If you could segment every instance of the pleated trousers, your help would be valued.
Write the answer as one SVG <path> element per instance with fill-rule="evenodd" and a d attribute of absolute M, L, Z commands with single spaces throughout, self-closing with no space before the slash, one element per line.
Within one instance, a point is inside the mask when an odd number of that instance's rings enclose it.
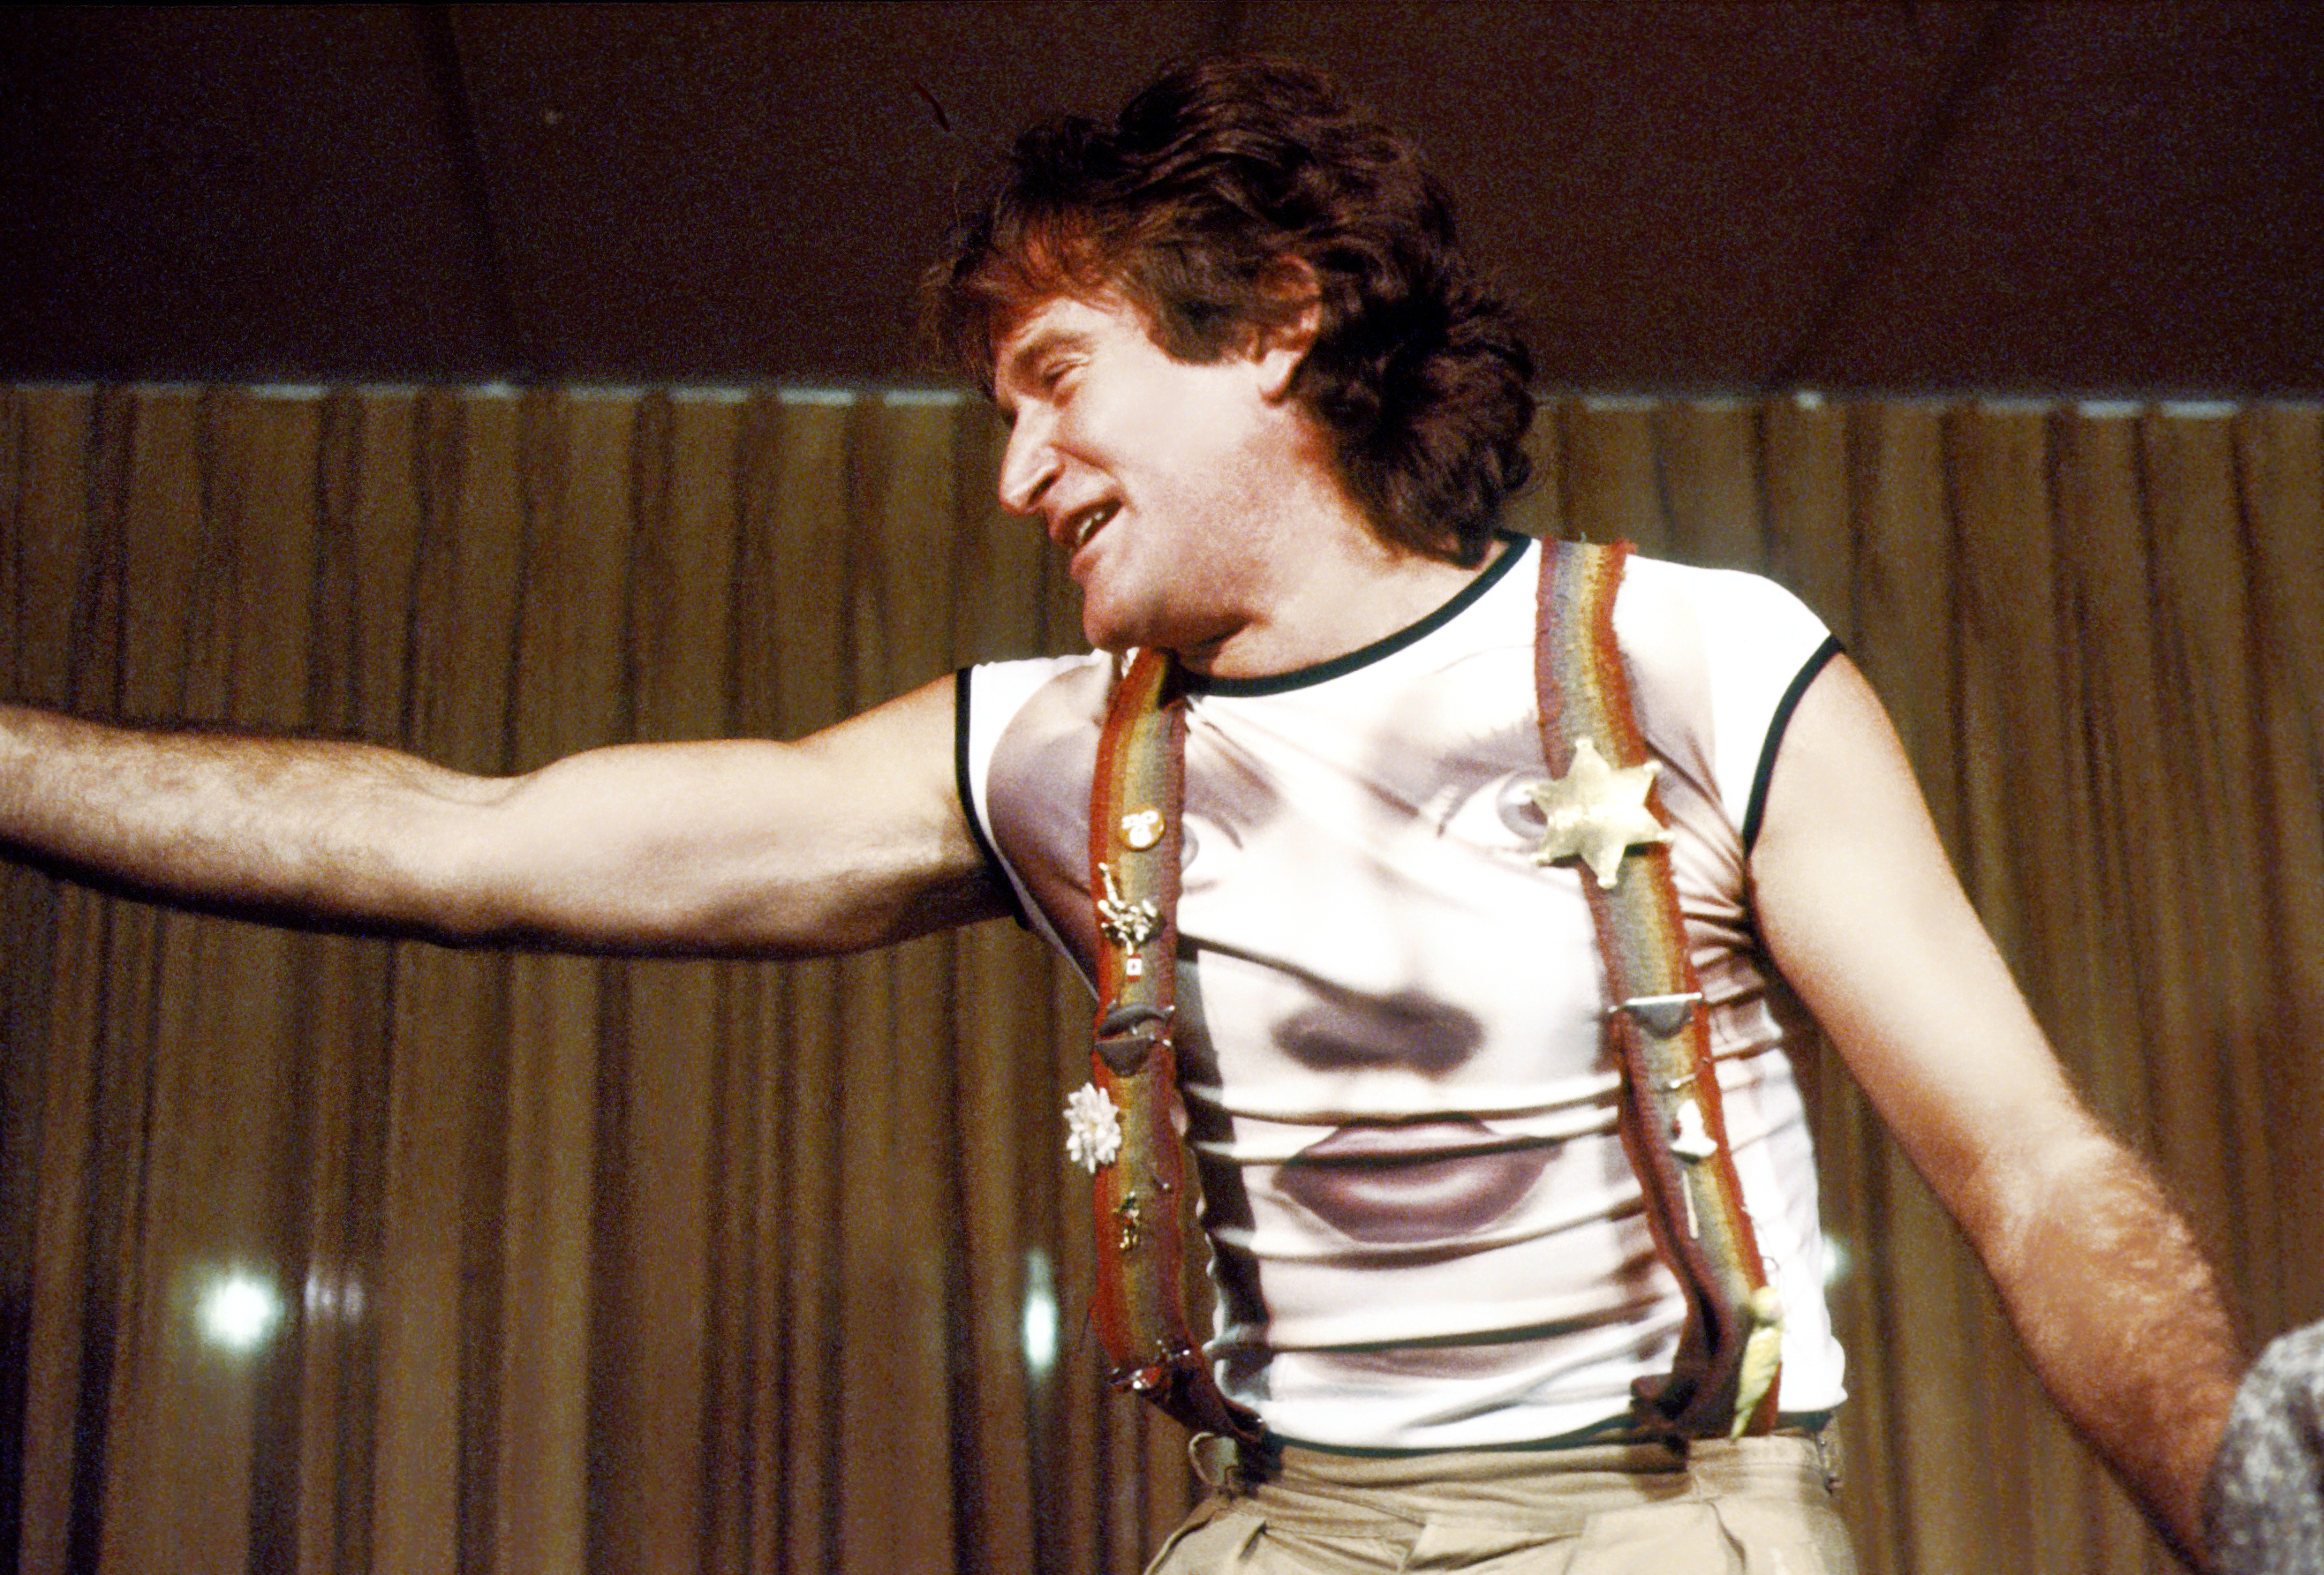
<path fill-rule="evenodd" d="M 1480 1575 L 1854 1575 L 1856 1564 L 1835 1499 L 1829 1452 L 1812 1436 L 1778 1436 L 1694 1443 L 1683 1453 L 1660 1444 L 1623 1443 L 1554 1449 L 1453 1451 L 1406 1456 L 1356 1456 L 1286 1445 L 1263 1469 L 1227 1473 L 1155 1558 L 1148 1575 L 1390 1575 L 1409 1571 L 1467 1571 Z"/>

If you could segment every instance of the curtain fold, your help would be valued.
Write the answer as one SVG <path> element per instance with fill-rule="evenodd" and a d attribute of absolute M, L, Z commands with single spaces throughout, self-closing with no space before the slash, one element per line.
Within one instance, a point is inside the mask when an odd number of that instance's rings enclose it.
<path fill-rule="evenodd" d="M 165 912 L 18 868 L 0 880 L 0 1543 L 23 1575 L 188 1567 L 309 1571 L 1132 1571 L 1185 1508 L 1190 1484 L 1176 1430 L 1103 1393 L 1086 1323 L 1085 1195 L 1062 1161 L 1056 1110 L 1083 1076 L 1087 998 L 1024 932 L 998 923 L 862 957 L 783 965 L 499 956 Z M 2179 1195 L 2259 1337 L 2324 1312 L 2324 419 L 2317 408 L 1561 399 L 1545 404 L 1516 523 L 1775 576 L 1830 622 L 1889 705 L 1964 880 L 2080 1087 Z M 977 401 L 918 392 L 22 387 L 0 391 L 0 646 L 11 696 L 106 715 L 359 737 L 491 773 L 627 739 L 799 735 L 973 661 L 1075 648 L 1078 611 L 1037 532 L 991 501 L 999 430 Z M 1812 1065 L 1838 1321 L 1851 1354 L 1849 1506 L 1870 1571 L 2166 1570 L 2160 1549 L 2039 1395 L 1971 1258 L 1828 1051 Z"/>

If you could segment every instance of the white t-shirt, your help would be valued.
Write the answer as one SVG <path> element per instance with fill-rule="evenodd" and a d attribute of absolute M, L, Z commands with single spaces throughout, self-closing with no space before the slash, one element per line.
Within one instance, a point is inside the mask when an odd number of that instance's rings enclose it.
<path fill-rule="evenodd" d="M 1188 704 L 1177 1052 L 1221 1303 L 1213 1354 L 1225 1388 L 1285 1437 L 1342 1448 L 1442 1449 L 1560 1439 L 1628 1414 L 1632 1380 L 1669 1370 L 1684 1303 L 1655 1251 L 1616 1127 L 1618 1080 L 1601 1031 L 1601 971 L 1577 866 L 1536 864 L 1542 817 L 1522 788 L 1544 781 L 1533 672 L 1537 544 L 1513 538 L 1508 551 L 1443 610 L 1394 637 L 1317 668 L 1266 680 L 1194 680 Z M 1632 557 L 1615 606 L 1615 628 L 1674 833 L 1673 870 L 1705 995 L 1730 1141 L 1755 1232 L 1784 1307 L 1784 1409 L 1821 1411 L 1840 1401 L 1842 1364 L 1823 1301 L 1823 1253 L 1810 1138 L 1784 1045 L 1804 1022 L 1757 944 L 1745 894 L 1748 841 L 1790 705 L 1836 646 L 1812 613 L 1771 581 Z M 962 677 L 960 761 L 964 799 L 1034 926 L 1091 975 L 1093 935 L 1085 848 L 1089 788 L 1111 659 L 1098 653 L 973 668 Z"/>

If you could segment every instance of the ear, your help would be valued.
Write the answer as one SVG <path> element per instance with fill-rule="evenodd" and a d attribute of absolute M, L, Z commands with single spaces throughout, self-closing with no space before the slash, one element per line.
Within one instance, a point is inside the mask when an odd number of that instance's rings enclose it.
<path fill-rule="evenodd" d="M 1268 293 L 1291 312 L 1282 322 L 1257 332 L 1250 353 L 1259 376 L 1261 395 L 1271 402 L 1286 399 L 1291 382 L 1319 333 L 1321 314 L 1320 288 L 1312 267 L 1303 259 L 1286 254 L 1271 266 L 1267 282 Z"/>

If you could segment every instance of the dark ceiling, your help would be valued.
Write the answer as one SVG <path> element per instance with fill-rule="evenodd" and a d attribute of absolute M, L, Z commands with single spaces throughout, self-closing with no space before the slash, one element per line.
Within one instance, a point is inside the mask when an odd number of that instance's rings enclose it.
<path fill-rule="evenodd" d="M 1057 108 L 1109 108 L 1167 60 L 1222 48 L 1286 53 L 1329 67 L 1420 139 L 1459 192 L 1472 245 L 1527 304 L 1548 383 L 1594 390 L 1997 391 L 2279 395 L 2324 392 L 2324 7 L 2295 0 L 1966 0 L 1960 4 L 1366 4 L 1246 0 L 1242 3 L 12 8 L 0 15 L 0 377 L 45 379 L 826 381 L 927 376 L 908 339 L 910 285 L 946 224 L 956 191 L 1024 120 Z"/>

